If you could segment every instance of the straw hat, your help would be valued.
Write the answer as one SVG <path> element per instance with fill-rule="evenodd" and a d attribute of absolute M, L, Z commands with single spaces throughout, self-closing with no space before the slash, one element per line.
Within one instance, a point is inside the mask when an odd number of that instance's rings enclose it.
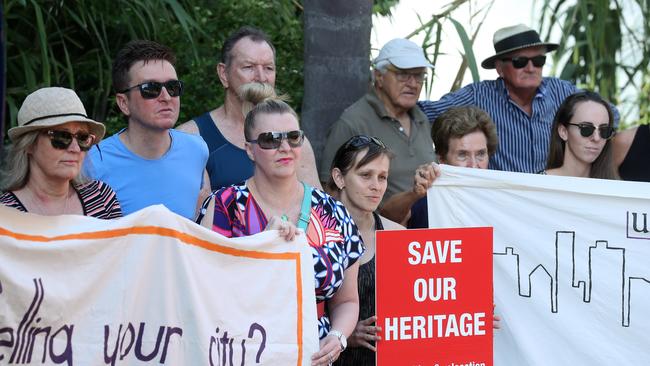
<path fill-rule="evenodd" d="M 558 44 L 554 43 L 542 42 L 537 31 L 522 24 L 502 28 L 496 31 L 493 38 L 493 42 L 496 54 L 484 60 L 480 65 L 486 69 L 491 69 L 495 68 L 495 61 L 502 56 L 509 53 L 521 49 L 542 46 L 546 47 L 546 52 L 552 51 L 558 48 Z"/>
<path fill-rule="evenodd" d="M 70 89 L 58 87 L 49 87 L 39 89 L 27 96 L 21 106 L 17 116 L 18 126 L 11 128 L 8 132 L 10 139 L 14 140 L 18 137 L 26 133 L 31 131 L 64 124 L 70 122 L 80 122 L 87 123 L 91 134 L 95 135 L 97 142 L 101 140 L 105 133 L 105 128 L 104 124 L 95 121 L 87 117 L 85 109 L 82 102 L 74 91 Z"/>

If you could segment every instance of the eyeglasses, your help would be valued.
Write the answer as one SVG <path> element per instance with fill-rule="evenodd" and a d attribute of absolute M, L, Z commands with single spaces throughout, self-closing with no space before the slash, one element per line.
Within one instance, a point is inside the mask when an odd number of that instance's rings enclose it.
<path fill-rule="evenodd" d="M 423 82 L 427 75 L 426 71 L 416 72 L 408 72 L 404 70 L 389 66 L 387 69 L 395 74 L 396 79 L 400 82 L 406 82 L 412 77 L 416 83 L 423 83 Z"/>
<path fill-rule="evenodd" d="M 84 132 L 78 132 L 73 134 L 67 131 L 63 130 L 49 130 L 44 133 L 50 138 L 51 144 L 53 148 L 61 150 L 67 149 L 71 145 L 73 138 L 77 140 L 77 143 L 81 151 L 88 151 L 91 147 L 95 141 L 96 137 L 95 135 Z"/>
<path fill-rule="evenodd" d="M 531 61 L 535 67 L 541 67 L 545 65 L 546 59 L 546 55 L 540 55 L 536 56 L 530 57 L 521 56 L 509 58 L 502 58 L 501 61 L 511 62 L 514 68 L 518 69 L 525 68 L 528 64 L 529 61 Z"/>
<path fill-rule="evenodd" d="M 259 147 L 263 149 L 276 149 L 280 147 L 284 139 L 286 139 L 290 147 L 295 148 L 299 147 L 303 144 L 304 140 L 304 132 L 301 130 L 293 130 L 295 131 L 281 132 L 267 132 L 259 134 L 257 140 L 246 140 L 250 143 L 258 144 Z"/>
<path fill-rule="evenodd" d="M 580 133 L 582 137 L 591 137 L 596 129 L 598 129 L 600 137 L 605 140 L 607 140 L 611 138 L 615 135 L 615 131 L 614 127 L 608 125 L 606 126 L 600 126 L 597 128 L 591 123 L 583 122 L 581 123 L 569 123 L 567 124 L 579 127 Z"/>
<path fill-rule="evenodd" d="M 126 93 L 132 89 L 139 88 L 140 94 L 143 99 L 153 99 L 158 98 L 162 91 L 162 86 L 166 89 L 168 94 L 172 97 L 178 97 L 182 95 L 183 91 L 183 82 L 179 80 L 169 80 L 163 83 L 152 81 L 143 83 L 133 86 L 127 88 L 121 91 L 117 91 L 120 93 Z"/>
<path fill-rule="evenodd" d="M 463 151 L 459 151 L 454 158 L 458 161 L 463 162 L 465 162 L 471 159 L 473 159 L 479 162 L 481 162 L 485 161 L 489 159 L 489 155 L 487 149 L 482 149 L 480 150 L 475 152 Z"/>
<path fill-rule="evenodd" d="M 375 137 L 371 137 L 364 135 L 356 135 L 348 140 L 345 144 L 343 148 L 344 150 L 353 149 L 360 149 L 365 147 L 371 144 L 374 144 L 379 147 L 385 149 L 387 148 L 385 144 L 379 139 Z"/>

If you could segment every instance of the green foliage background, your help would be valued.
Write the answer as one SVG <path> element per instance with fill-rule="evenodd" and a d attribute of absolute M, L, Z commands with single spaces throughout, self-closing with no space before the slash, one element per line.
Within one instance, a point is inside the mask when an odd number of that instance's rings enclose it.
<path fill-rule="evenodd" d="M 180 123 L 220 105 L 223 100 L 223 90 L 214 69 L 220 58 L 219 52 L 226 36 L 244 24 L 263 28 L 270 36 L 277 50 L 278 77 L 277 88 L 291 96 L 293 106 L 299 108 L 302 101 L 303 80 L 302 73 L 303 48 L 302 31 L 302 8 L 299 2 L 280 0 L 271 1 L 261 0 L 216 1 L 204 0 L 89 0 L 66 1 L 45 0 L 4 0 L 5 22 L 4 26 L 7 31 L 7 128 L 15 125 L 17 111 L 25 96 L 38 88 L 48 86 L 60 86 L 72 88 L 79 94 L 90 116 L 106 123 L 110 135 L 126 125 L 115 106 L 110 73 L 112 58 L 127 41 L 134 39 L 151 39 L 171 47 L 177 54 L 177 74 L 186 84 L 186 91 L 182 98 Z"/>

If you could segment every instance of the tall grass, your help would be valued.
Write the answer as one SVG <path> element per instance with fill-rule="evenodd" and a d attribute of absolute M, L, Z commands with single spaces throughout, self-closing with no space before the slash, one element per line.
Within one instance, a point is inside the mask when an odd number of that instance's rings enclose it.
<path fill-rule="evenodd" d="M 435 65 L 438 59 L 444 52 L 442 33 L 443 33 L 443 27 L 448 21 L 452 24 L 461 42 L 463 48 L 462 61 L 457 70 L 455 78 L 450 91 L 455 90 L 463 86 L 462 84 L 465 73 L 469 70 L 472 76 L 474 82 L 480 81 L 477 63 L 473 50 L 474 41 L 494 2 L 494 0 L 483 2 L 484 4 L 476 9 L 474 7 L 476 1 L 468 0 L 453 0 L 442 7 L 442 12 L 432 15 L 430 19 L 424 21 L 420 18 L 420 25 L 405 38 L 411 38 L 421 34 L 423 37 L 422 47 L 425 51 L 429 62 Z M 469 4 L 470 20 L 479 19 L 478 21 L 467 24 L 462 24 L 454 18 L 454 14 L 464 4 Z M 434 68 L 431 75 L 427 79 L 424 86 L 425 92 L 427 96 L 431 95 L 435 77 L 436 69 Z M 472 31 L 470 36 L 468 30 Z"/>
<path fill-rule="evenodd" d="M 102 121 L 106 119 L 109 112 L 111 89 L 111 62 L 117 50 L 129 40 L 138 38 L 155 40 L 168 32 L 181 32 L 187 36 L 187 51 L 196 53 L 192 33 L 200 32 L 193 17 L 191 4 L 186 0 L 78 0 L 74 1 L 40 0 L 4 0 L 4 27 L 7 31 L 6 47 L 8 126 L 13 126 L 16 122 L 17 107 L 26 95 L 38 88 L 49 86 L 63 86 L 75 89 L 85 103 L 90 116 Z"/>
<path fill-rule="evenodd" d="M 618 105 L 622 115 L 622 126 L 648 123 L 650 104 L 648 92 L 650 88 L 650 45 L 648 41 L 650 34 L 650 3 L 646 0 L 543 0 L 535 4 L 541 9 L 539 19 L 543 37 L 551 38 L 558 33 L 561 37 L 558 50 L 553 54 L 554 62 L 553 73 L 561 78 L 573 81 L 581 87 L 597 91 L 605 97 Z"/>

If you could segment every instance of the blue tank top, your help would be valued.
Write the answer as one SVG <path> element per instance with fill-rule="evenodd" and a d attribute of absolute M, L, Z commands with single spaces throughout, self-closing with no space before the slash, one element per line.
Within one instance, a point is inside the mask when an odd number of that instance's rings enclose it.
<path fill-rule="evenodd" d="M 92 178 L 106 183 L 115 191 L 124 216 L 151 205 L 162 204 L 172 211 L 191 220 L 195 218 L 196 205 L 203 179 L 203 174 L 208 155 L 208 151 L 205 142 L 198 136 L 172 129 L 168 131 L 172 140 L 169 150 L 158 159 L 147 159 L 135 154 L 124 145 L 118 136 L 127 129 L 125 129 L 102 141 L 88 152 L 84 165 L 84 173 Z"/>
<path fill-rule="evenodd" d="M 247 179 L 253 175 L 254 167 L 253 163 L 248 157 L 245 150 L 239 148 L 228 141 L 225 138 L 216 126 L 208 111 L 207 113 L 193 119 L 198 126 L 200 135 L 205 141 L 208 147 L 209 155 L 206 168 L 210 179 L 212 190 L 217 190 L 224 187 L 240 183 Z"/>

